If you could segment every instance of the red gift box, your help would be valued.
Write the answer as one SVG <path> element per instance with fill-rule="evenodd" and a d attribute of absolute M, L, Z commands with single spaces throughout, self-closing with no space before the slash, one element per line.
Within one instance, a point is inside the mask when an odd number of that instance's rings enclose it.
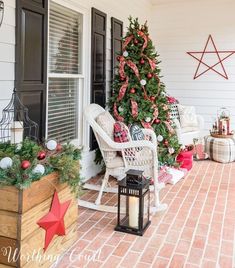
<path fill-rule="evenodd" d="M 176 159 L 179 164 L 180 162 L 180 168 L 184 168 L 188 170 L 188 171 L 191 170 L 193 163 L 193 149 L 191 148 L 180 152 L 177 157 Z"/>

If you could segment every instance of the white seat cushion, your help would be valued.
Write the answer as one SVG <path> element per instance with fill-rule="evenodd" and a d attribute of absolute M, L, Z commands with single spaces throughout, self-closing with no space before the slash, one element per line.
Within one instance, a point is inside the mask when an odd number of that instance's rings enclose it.
<path fill-rule="evenodd" d="M 113 168 L 111 169 L 115 168 L 124 167 L 124 162 L 122 158 L 123 157 L 118 156 L 114 157 L 111 161 L 107 161 L 106 164 L 107 168 Z"/>
<path fill-rule="evenodd" d="M 183 127 L 185 128 L 181 128 L 181 132 L 184 133 L 190 132 L 199 131 L 199 128 L 197 127 Z"/>

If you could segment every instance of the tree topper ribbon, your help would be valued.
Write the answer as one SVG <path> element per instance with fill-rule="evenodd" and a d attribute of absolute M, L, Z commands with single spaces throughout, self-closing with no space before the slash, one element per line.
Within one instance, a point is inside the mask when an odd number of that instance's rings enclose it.
<path fill-rule="evenodd" d="M 142 51 L 147 47 L 148 39 L 146 35 L 145 36 L 144 32 L 140 31 L 138 31 L 138 35 L 142 37 L 144 39 L 144 43 L 142 47 Z"/>

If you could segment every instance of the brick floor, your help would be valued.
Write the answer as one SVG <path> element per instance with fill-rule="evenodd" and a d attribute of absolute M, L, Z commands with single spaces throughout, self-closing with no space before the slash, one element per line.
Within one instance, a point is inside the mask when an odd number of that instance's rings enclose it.
<path fill-rule="evenodd" d="M 181 267 L 230 268 L 235 267 L 235 200 L 235 163 L 223 164 L 210 161 L 195 162 L 193 168 L 185 179 L 174 186 L 168 184 L 161 192 L 161 201 L 168 203 L 168 210 L 152 217 L 152 223 L 149 229 L 143 237 L 139 237 L 114 231 L 116 214 L 99 212 L 79 207 L 78 231 L 79 237 L 78 241 L 62 259 L 56 268 L 109 267 L 130 267 L 134 268 L 157 267 Z M 83 198 L 95 201 L 96 192 L 88 190 Z M 112 194 L 105 194 L 104 199 L 107 204 L 116 202 Z"/>

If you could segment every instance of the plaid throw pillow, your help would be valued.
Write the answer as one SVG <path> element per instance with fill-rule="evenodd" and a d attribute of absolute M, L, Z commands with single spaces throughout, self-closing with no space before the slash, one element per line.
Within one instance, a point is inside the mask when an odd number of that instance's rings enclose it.
<path fill-rule="evenodd" d="M 128 142 L 130 140 L 129 137 L 129 132 L 127 127 L 124 123 L 120 122 L 116 122 L 114 125 L 114 141 L 119 143 Z"/>

